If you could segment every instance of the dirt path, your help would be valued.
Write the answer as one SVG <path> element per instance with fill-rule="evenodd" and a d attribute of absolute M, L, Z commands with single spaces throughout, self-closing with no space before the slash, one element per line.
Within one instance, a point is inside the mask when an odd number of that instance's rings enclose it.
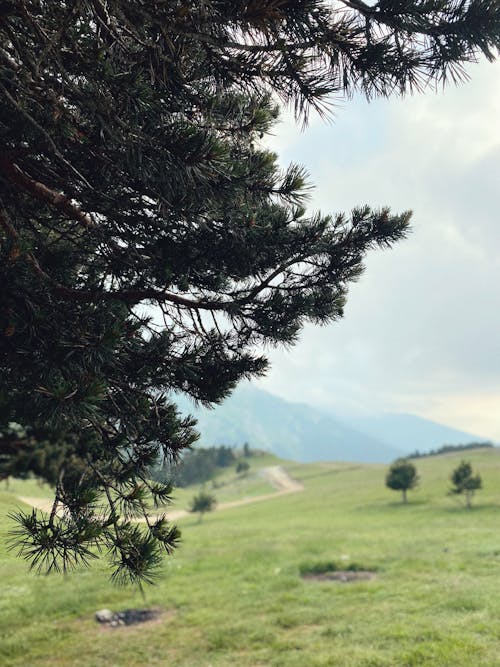
<path fill-rule="evenodd" d="M 42 498 L 23 496 L 17 496 L 18 500 L 22 501 L 22 502 L 35 508 L 43 511 L 49 513 L 52 508 L 52 501 L 48 499 Z"/>
<path fill-rule="evenodd" d="M 289 493 L 293 492 L 302 491 L 304 487 L 301 483 L 293 479 L 282 466 L 274 466 L 263 468 L 259 471 L 260 476 L 264 477 L 265 479 L 281 492 Z"/>
<path fill-rule="evenodd" d="M 303 490 L 303 485 L 291 477 L 282 466 L 274 466 L 263 468 L 257 473 L 277 489 L 277 490 L 271 493 L 255 496 L 251 496 L 233 501 L 218 504 L 215 510 L 223 510 L 272 499 L 285 495 Z M 50 512 L 52 508 L 52 502 L 48 499 L 24 496 L 17 496 L 20 501 L 35 508 L 46 512 Z M 191 514 L 186 510 L 172 510 L 167 513 L 168 519 L 173 521 Z M 62 511 L 62 507 L 58 512 Z"/>

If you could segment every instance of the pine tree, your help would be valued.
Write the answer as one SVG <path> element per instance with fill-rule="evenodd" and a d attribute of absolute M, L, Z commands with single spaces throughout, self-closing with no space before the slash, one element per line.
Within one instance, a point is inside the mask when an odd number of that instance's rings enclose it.
<path fill-rule="evenodd" d="M 405 505 L 407 502 L 407 491 L 416 487 L 418 483 L 419 479 L 416 468 L 412 462 L 406 459 L 398 459 L 391 465 L 386 477 L 386 485 L 388 488 L 402 492 L 402 500 Z"/>
<path fill-rule="evenodd" d="M 213 495 L 203 490 L 193 498 L 189 511 L 192 513 L 199 513 L 199 522 L 201 522 L 205 513 L 209 512 L 214 510 L 216 505 L 216 499 Z"/>
<path fill-rule="evenodd" d="M 151 510 L 169 500 L 170 486 L 151 482 L 148 470 L 160 461 L 174 461 L 196 438 L 192 420 L 181 419 L 170 396 L 180 391 L 207 405 L 223 400 L 241 378 L 262 375 L 268 363 L 259 351 L 263 344 L 292 344 L 306 321 L 324 323 L 341 318 L 348 284 L 361 274 L 364 254 L 372 247 L 389 247 L 407 233 L 410 214 L 360 207 L 348 215 L 309 215 L 304 207 L 309 188 L 304 170 L 295 164 L 283 171 L 261 141 L 276 120 L 278 102 L 291 106 L 304 123 L 311 108 L 326 114 L 333 97 L 361 91 L 367 96 L 398 94 L 465 78 L 464 65 L 482 54 L 492 60 L 500 44 L 500 8 L 496 0 L 383 0 L 371 5 L 355 0 L 334 5 L 317 0 L 150 0 L 0 1 L 0 476 L 35 474 L 56 487 L 53 513 L 16 513 L 18 550 L 37 569 L 62 569 L 105 551 L 111 559 L 114 578 L 150 581 L 163 552 L 173 550 L 179 533 L 163 516 L 152 518 Z"/>
<path fill-rule="evenodd" d="M 472 498 L 475 492 L 476 491 L 482 488 L 482 480 L 479 474 L 473 475 L 472 465 L 466 461 L 462 461 L 453 472 L 451 476 L 451 481 L 453 486 L 449 493 L 452 495 L 465 495 L 466 507 L 471 510 Z"/>
<path fill-rule="evenodd" d="M 250 465 L 247 461 L 241 460 L 237 462 L 236 468 L 236 472 L 237 474 L 241 474 L 243 476 L 247 474 L 250 467 Z"/>

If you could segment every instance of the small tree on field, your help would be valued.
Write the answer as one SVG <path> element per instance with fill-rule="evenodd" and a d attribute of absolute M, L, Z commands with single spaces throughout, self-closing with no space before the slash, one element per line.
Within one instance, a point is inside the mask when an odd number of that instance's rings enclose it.
<path fill-rule="evenodd" d="M 204 491 L 202 491 L 193 498 L 189 511 L 193 513 L 199 513 L 199 521 L 201 522 L 203 518 L 204 513 L 212 511 L 215 507 L 216 503 L 216 499 L 214 495 L 211 494 Z"/>
<path fill-rule="evenodd" d="M 248 462 L 246 461 L 239 461 L 237 464 L 236 468 L 236 472 L 243 475 L 247 473 L 250 467 Z"/>
<path fill-rule="evenodd" d="M 407 491 L 414 488 L 418 483 L 419 480 L 416 468 L 413 463 L 405 459 L 397 459 L 391 466 L 386 476 L 386 486 L 391 489 L 401 491 L 402 495 L 403 503 L 407 503 Z"/>
<path fill-rule="evenodd" d="M 459 495 L 465 495 L 465 499 L 467 508 L 471 509 L 471 502 L 475 491 L 482 488 L 482 481 L 479 474 L 473 475 L 472 467 L 470 463 L 465 461 L 462 461 L 452 474 L 451 479 L 453 486 L 449 493 Z"/>

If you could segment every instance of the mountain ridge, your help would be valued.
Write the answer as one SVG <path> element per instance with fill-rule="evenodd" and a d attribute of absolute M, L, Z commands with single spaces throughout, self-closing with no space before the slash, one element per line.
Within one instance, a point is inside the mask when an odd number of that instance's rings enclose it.
<path fill-rule="evenodd" d="M 340 417 L 331 410 L 303 403 L 291 402 L 248 384 L 240 386 L 221 404 L 211 409 L 196 407 L 186 396 L 176 396 L 175 399 L 182 413 L 191 414 L 197 418 L 201 446 L 212 446 L 219 445 L 240 446 L 247 441 L 252 447 L 269 451 L 281 457 L 304 462 L 331 460 L 373 463 L 386 463 L 417 450 L 425 451 L 447 444 L 463 444 L 467 442 L 484 440 L 475 435 L 409 414 L 397 414 L 387 413 L 374 418 L 350 418 Z"/>

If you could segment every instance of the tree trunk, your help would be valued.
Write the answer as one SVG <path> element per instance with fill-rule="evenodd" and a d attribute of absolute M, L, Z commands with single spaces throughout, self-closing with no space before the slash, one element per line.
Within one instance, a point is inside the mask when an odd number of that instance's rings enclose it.
<path fill-rule="evenodd" d="M 466 491 L 466 505 L 467 509 L 471 509 L 471 500 L 472 494 L 470 491 Z"/>
<path fill-rule="evenodd" d="M 407 502 L 407 490 L 405 489 L 403 489 L 402 492 L 403 503 L 406 504 Z"/>

